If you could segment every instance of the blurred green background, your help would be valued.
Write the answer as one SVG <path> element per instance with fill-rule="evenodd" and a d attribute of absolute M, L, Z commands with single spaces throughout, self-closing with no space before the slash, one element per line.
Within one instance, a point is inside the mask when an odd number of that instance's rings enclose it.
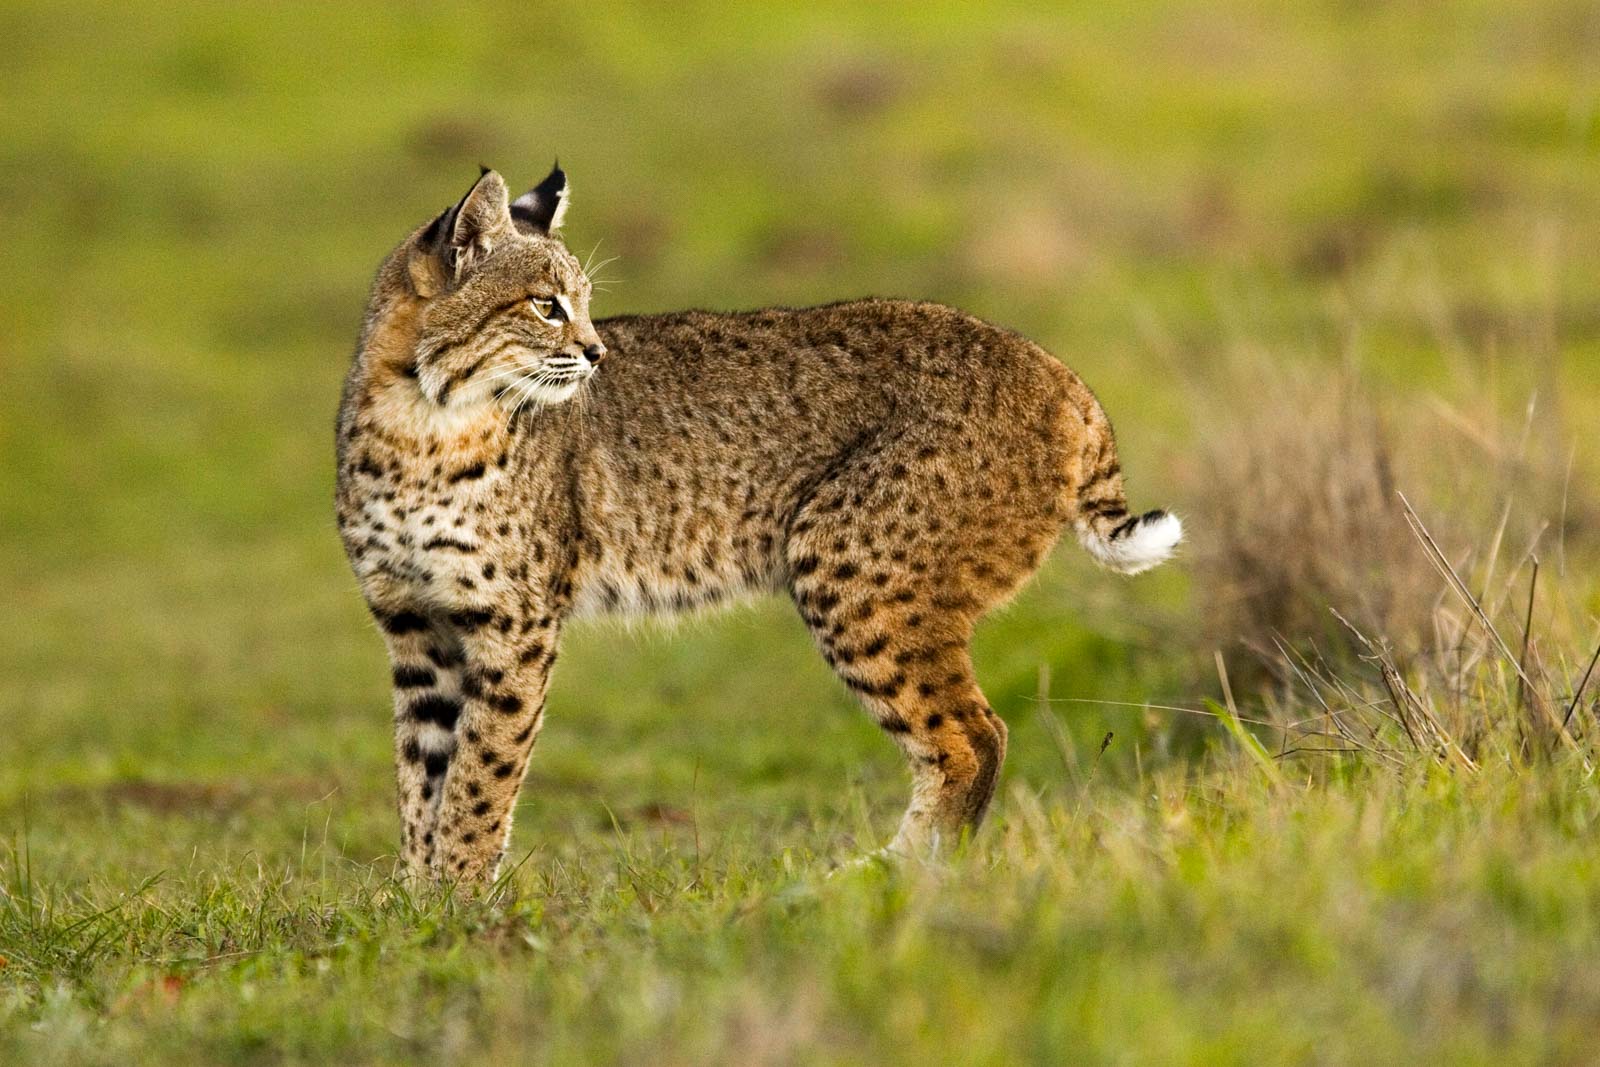
<path fill-rule="evenodd" d="M 595 313 L 829 301 L 869 293 L 942 299 L 1037 337 L 1095 386 L 1118 426 L 1136 506 L 1196 506 L 1181 471 L 1208 418 L 1249 417 L 1194 405 L 1194 383 L 1230 351 L 1248 346 L 1287 361 L 1356 358 L 1381 380 L 1409 388 L 1487 372 L 1561 381 L 1569 406 L 1594 398 L 1600 363 L 1600 122 L 1595 81 L 1600 19 L 1593 3 L 1075 4 L 766 5 L 38 4 L 11 0 L 0 12 L 0 197 L 10 253 L 0 314 L 0 591 L 8 616 L 0 649 L 0 809 L 58 879 L 154 869 L 195 854 L 296 848 L 309 825 L 360 861 L 392 848 L 385 659 L 342 558 L 331 516 L 331 422 L 372 270 L 395 241 L 458 196 L 484 162 L 529 185 L 559 156 L 576 190 L 566 237 L 581 256 L 618 257 Z M 786 837 L 859 801 L 877 833 L 889 830 L 905 779 L 898 758 L 826 672 L 787 605 L 772 602 L 672 629 L 586 626 L 569 639 L 524 804 L 519 850 L 696 808 L 732 833 Z M 1037 696 L 1138 701 L 1193 693 L 1210 659 L 1164 640 L 1190 611 L 1182 567 L 1130 584 L 1097 572 L 1065 547 L 1027 594 L 981 632 L 979 674 L 1014 730 L 1009 782 L 1059 779 L 1064 754 L 1037 717 Z M 1119 732 L 1110 758 L 1131 766 L 1183 741 L 1171 722 L 1095 704 L 1062 709 L 1080 745 Z"/>

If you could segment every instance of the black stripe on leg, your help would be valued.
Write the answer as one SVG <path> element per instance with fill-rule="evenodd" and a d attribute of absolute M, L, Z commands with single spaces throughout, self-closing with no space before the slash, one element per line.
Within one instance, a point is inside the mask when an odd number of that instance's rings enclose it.
<path fill-rule="evenodd" d="M 453 730 L 463 707 L 459 700 L 435 694 L 431 694 L 420 699 L 410 706 L 410 714 L 417 722 L 430 723 L 448 731 Z"/>
<path fill-rule="evenodd" d="M 379 616 L 380 624 L 385 631 L 393 635 L 401 635 L 427 630 L 428 626 L 427 620 L 420 615 L 406 610 L 398 613 Z"/>
<path fill-rule="evenodd" d="M 493 708 L 503 714 L 515 714 L 523 709 L 523 701 L 519 696 L 510 693 L 489 694 L 488 701 Z"/>
<path fill-rule="evenodd" d="M 429 687 L 435 684 L 436 677 L 433 671 L 426 667 L 407 665 L 399 665 L 393 668 L 393 683 L 396 688 L 418 688 Z"/>

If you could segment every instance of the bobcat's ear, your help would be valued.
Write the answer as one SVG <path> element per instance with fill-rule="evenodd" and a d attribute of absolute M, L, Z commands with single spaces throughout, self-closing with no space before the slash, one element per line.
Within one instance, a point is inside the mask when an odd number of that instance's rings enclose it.
<path fill-rule="evenodd" d="M 560 228 L 569 202 L 569 190 L 565 174 L 557 161 L 549 175 L 536 186 L 513 201 L 510 207 L 511 215 L 517 227 L 525 233 L 544 235 Z"/>
<path fill-rule="evenodd" d="M 506 185 L 497 172 L 485 168 L 470 190 L 456 205 L 439 215 L 417 237 L 410 263 L 410 274 L 420 296 L 431 297 L 448 285 L 458 283 L 467 276 L 498 242 L 513 232 Z"/>

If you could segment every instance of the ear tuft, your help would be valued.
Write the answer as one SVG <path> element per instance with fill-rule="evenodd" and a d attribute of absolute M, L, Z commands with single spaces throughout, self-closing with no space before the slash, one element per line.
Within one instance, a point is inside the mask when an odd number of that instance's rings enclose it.
<path fill-rule="evenodd" d="M 557 160 L 550 174 L 536 186 L 517 198 L 510 206 L 511 217 L 518 228 L 526 233 L 547 234 L 560 228 L 570 199 L 570 192 L 565 174 Z"/>

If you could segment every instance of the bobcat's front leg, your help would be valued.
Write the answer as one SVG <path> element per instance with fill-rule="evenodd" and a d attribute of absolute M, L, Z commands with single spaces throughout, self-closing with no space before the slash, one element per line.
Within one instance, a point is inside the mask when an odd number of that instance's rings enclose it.
<path fill-rule="evenodd" d="M 463 661 L 460 670 L 461 714 L 455 730 L 456 746 L 443 782 L 442 797 L 434 824 L 430 864 L 435 878 L 473 882 L 492 882 L 511 835 L 513 809 L 542 720 L 550 670 L 555 660 L 558 623 L 549 616 L 530 612 L 523 618 L 485 612 L 464 612 L 451 616 L 460 636 Z"/>
<path fill-rule="evenodd" d="M 409 878 L 425 881 L 431 873 L 435 826 L 447 770 L 457 747 L 455 732 L 462 707 L 462 650 L 453 629 L 440 617 L 414 610 L 374 611 L 383 631 L 390 658 L 394 697 L 395 749 L 398 811 L 401 824 L 401 857 Z"/>

